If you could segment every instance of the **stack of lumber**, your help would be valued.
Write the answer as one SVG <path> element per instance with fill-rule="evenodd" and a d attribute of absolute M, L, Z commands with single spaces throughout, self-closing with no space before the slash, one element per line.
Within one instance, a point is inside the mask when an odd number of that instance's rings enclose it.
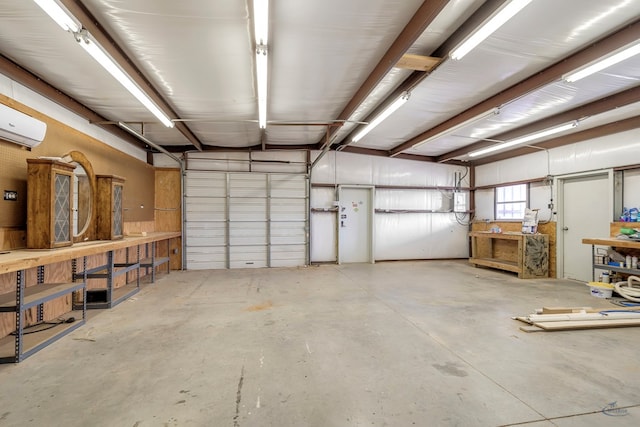
<path fill-rule="evenodd" d="M 640 326 L 640 309 L 636 308 L 614 308 L 568 307 L 544 307 L 531 314 L 526 316 L 514 317 L 514 319 L 525 323 L 529 326 L 523 326 L 519 328 L 525 332 L 550 331 L 609 328 Z"/>

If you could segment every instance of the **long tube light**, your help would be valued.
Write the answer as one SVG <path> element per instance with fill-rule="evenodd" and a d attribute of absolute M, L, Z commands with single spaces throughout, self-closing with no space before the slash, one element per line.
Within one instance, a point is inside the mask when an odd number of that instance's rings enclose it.
<path fill-rule="evenodd" d="M 253 4 L 254 8 L 254 29 L 256 45 L 268 45 L 269 21 L 269 0 L 254 0 Z"/>
<path fill-rule="evenodd" d="M 269 22 L 269 0 L 253 0 L 254 22 L 254 33 L 256 45 L 256 74 L 258 97 L 258 121 L 260 129 L 265 129 L 267 119 L 268 63 L 268 44 Z"/>
<path fill-rule="evenodd" d="M 256 72 L 257 78 L 258 100 L 258 115 L 259 127 L 262 129 L 266 128 L 267 97 L 268 79 L 268 58 L 266 46 L 260 46 L 256 52 Z"/>
<path fill-rule="evenodd" d="M 54 0 L 34 0 L 52 19 L 66 31 L 72 32 L 77 41 L 84 50 L 88 53 L 124 87 L 156 117 L 167 127 L 174 128 L 174 123 L 133 81 L 101 47 L 96 42 L 89 38 L 88 32 L 82 28 L 75 18 L 64 9 Z"/>
<path fill-rule="evenodd" d="M 55 0 L 34 0 L 34 2 L 44 10 L 63 30 L 72 32 L 74 33 L 79 31 L 81 27 L 72 16 L 70 16 Z"/>
<path fill-rule="evenodd" d="M 403 94 L 387 107 L 378 115 L 361 130 L 351 139 L 353 144 L 361 139 L 372 130 L 407 102 L 410 96 L 410 92 L 403 92 Z"/>
<path fill-rule="evenodd" d="M 573 72 L 565 74 L 562 78 L 566 81 L 572 83 L 602 70 L 625 60 L 640 53 L 640 43 L 636 42 L 635 44 L 625 47 L 590 64 L 583 68 Z"/>
<path fill-rule="evenodd" d="M 574 128 L 578 126 L 578 121 L 573 121 L 562 125 L 550 128 L 527 135 L 503 142 L 486 148 L 471 152 L 467 155 L 470 157 L 475 157 L 518 145 L 519 145 L 538 139 L 552 135 Z"/>
<path fill-rule="evenodd" d="M 478 115 L 471 118 L 461 123 L 443 131 L 420 142 L 412 146 L 412 148 L 417 148 L 422 145 L 447 135 L 449 135 L 460 129 L 472 124 L 479 122 L 485 119 L 500 114 L 500 108 L 496 107 Z"/>
<path fill-rule="evenodd" d="M 532 0 L 511 0 L 507 5 L 503 7 L 488 20 L 476 30 L 460 45 L 451 51 L 450 58 L 454 60 L 459 60 L 467 54 L 479 44 L 529 4 Z"/>
<path fill-rule="evenodd" d="M 105 52 L 99 45 L 88 37 L 86 33 L 77 35 L 77 40 L 81 47 L 90 55 L 139 101 L 155 116 L 167 127 L 173 128 L 174 124 L 153 102 L 119 67 Z"/>

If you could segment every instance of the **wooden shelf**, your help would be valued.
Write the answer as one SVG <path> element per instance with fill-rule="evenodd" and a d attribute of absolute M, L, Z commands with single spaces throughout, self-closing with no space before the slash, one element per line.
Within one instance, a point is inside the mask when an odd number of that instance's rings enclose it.
<path fill-rule="evenodd" d="M 52 328 L 37 332 L 22 335 L 22 351 L 17 360 L 15 353 L 16 349 L 16 336 L 10 335 L 0 339 L 0 363 L 12 363 L 21 361 L 76 329 L 83 325 L 85 322 L 82 311 L 73 311 L 65 314 L 64 318 L 68 318 L 73 316 L 76 320 L 72 323 L 63 323 L 56 325 Z"/>
<path fill-rule="evenodd" d="M 63 283 L 61 284 L 42 284 L 30 286 L 25 288 L 22 310 L 26 310 L 32 307 L 73 292 L 81 290 L 85 286 L 84 283 Z M 14 312 L 17 310 L 16 299 L 16 293 L 13 292 L 8 294 L 0 295 L 0 312 Z"/>
<path fill-rule="evenodd" d="M 95 241 L 75 244 L 70 247 L 40 250 L 38 249 L 24 249 L 11 251 L 5 254 L 0 254 L 0 274 L 2 274 L 68 260 L 85 256 L 100 254 L 110 251 L 158 241 L 181 237 L 181 232 L 156 232 L 150 233 L 146 236 L 124 237 L 123 239 L 115 241 Z"/>
<path fill-rule="evenodd" d="M 472 258 L 468 259 L 470 263 L 503 270 L 517 273 L 521 270 L 517 262 L 502 260 L 494 258 Z"/>

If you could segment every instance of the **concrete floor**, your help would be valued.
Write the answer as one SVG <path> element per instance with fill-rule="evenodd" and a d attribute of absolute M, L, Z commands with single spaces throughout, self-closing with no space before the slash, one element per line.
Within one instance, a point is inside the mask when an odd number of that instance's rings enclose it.
<path fill-rule="evenodd" d="M 470 267 L 466 261 L 426 261 L 279 269 L 171 272 L 112 310 L 93 312 L 88 324 L 17 365 L 0 365 L 0 426 L 428 426 L 640 426 L 640 344 L 638 328 L 524 334 L 511 316 L 527 314 L 542 306 L 600 306 L 610 303 L 591 297 L 585 284 L 559 280 L 520 280 L 508 273 Z"/>

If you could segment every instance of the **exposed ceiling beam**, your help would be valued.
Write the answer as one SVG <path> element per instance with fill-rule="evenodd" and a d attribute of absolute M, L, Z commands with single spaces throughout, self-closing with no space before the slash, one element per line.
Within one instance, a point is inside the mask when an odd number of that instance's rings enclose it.
<path fill-rule="evenodd" d="M 481 165 L 501 160 L 533 153 L 545 149 L 550 149 L 572 144 L 627 131 L 640 128 L 640 116 L 636 116 L 631 118 L 626 119 L 566 135 L 541 142 L 532 146 L 525 146 L 518 149 L 474 160 L 473 165 Z"/>
<path fill-rule="evenodd" d="M 479 26 L 499 9 L 507 0 L 489 0 L 484 3 L 440 46 L 435 51 L 431 53 L 431 58 L 441 58 L 438 62 L 433 65 L 429 71 L 415 71 L 406 78 L 394 91 L 387 95 L 385 99 L 379 102 L 378 106 L 367 115 L 364 120 L 365 122 L 370 121 L 405 92 L 410 92 L 416 87 L 425 79 L 437 68 L 447 61 L 449 52 L 466 38 Z M 354 133 L 358 131 L 357 127 L 342 139 L 341 146 L 347 146 L 351 144 L 351 138 Z"/>
<path fill-rule="evenodd" d="M 490 137 L 496 140 L 507 140 L 530 134 L 575 120 L 593 116 L 631 104 L 640 102 L 640 85 L 627 90 L 589 103 L 550 117 L 543 119 L 508 132 Z M 446 159 L 458 157 L 465 155 L 470 152 L 485 148 L 494 144 L 490 142 L 481 141 L 453 151 L 444 154 L 438 157 L 440 159 Z"/>
<path fill-rule="evenodd" d="M 351 116 L 390 70 L 395 66 L 405 53 L 415 42 L 447 4 L 450 0 L 425 0 L 395 40 L 387 51 L 337 117 L 336 120 L 341 121 L 347 121 Z M 337 127 L 329 130 L 331 136 L 337 131 Z M 324 142 L 323 148 L 328 148 L 328 142 Z M 321 140 L 318 144 L 322 144 Z"/>
<path fill-rule="evenodd" d="M 139 69 L 116 43 L 112 38 L 82 3 L 80 0 L 61 0 L 61 2 L 68 10 L 72 15 L 76 17 L 94 38 L 114 60 L 149 97 L 156 103 L 158 107 L 166 113 L 172 118 L 180 118 L 179 116 L 170 105 L 161 95 Z M 202 144 L 192 131 L 188 128 L 186 124 L 180 121 L 175 121 L 175 127 L 199 150 L 203 150 Z"/>
<path fill-rule="evenodd" d="M 498 107 L 544 86 L 559 80 L 566 73 L 576 69 L 585 64 L 601 57 L 619 48 L 637 40 L 640 29 L 640 20 L 636 20 L 631 24 L 608 36 L 590 45 L 586 48 L 552 65 L 540 72 L 481 102 L 459 114 L 399 145 L 390 150 L 390 155 L 396 155 L 431 137 L 443 132 L 493 108 Z"/>
<path fill-rule="evenodd" d="M 0 55 L 0 73 L 29 88 L 35 92 L 67 109 L 90 122 L 139 148 L 147 149 L 146 145 L 123 130 L 109 123 L 107 119 L 87 107 L 30 72 L 21 67 L 2 55 Z"/>

